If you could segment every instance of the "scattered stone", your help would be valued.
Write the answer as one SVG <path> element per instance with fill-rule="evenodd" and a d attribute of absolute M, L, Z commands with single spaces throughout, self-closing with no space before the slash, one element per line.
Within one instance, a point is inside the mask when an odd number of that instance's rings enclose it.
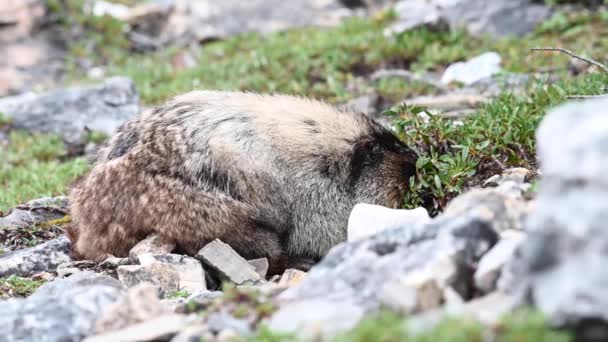
<path fill-rule="evenodd" d="M 35 281 L 37 281 L 41 280 L 47 282 L 54 280 L 56 277 L 53 273 L 45 272 L 41 272 L 33 275 L 32 275 L 31 279 Z"/>
<path fill-rule="evenodd" d="M 430 217 L 427 211 L 422 207 L 411 210 L 401 209 L 393 209 L 377 205 L 360 203 L 354 206 L 349 217 L 347 231 L 348 241 L 354 241 L 363 239 L 371 236 L 379 232 L 391 229 L 401 228 L 423 223 L 430 221 Z"/>
<path fill-rule="evenodd" d="M 516 95 L 525 95 L 529 85 L 532 83 L 533 77 L 526 74 L 518 74 L 506 72 L 502 72 L 499 74 L 493 75 L 479 80 L 472 84 L 471 87 L 486 96 L 492 97 L 496 97 L 504 93 L 508 93 Z M 546 82 L 552 83 L 551 78 Z"/>
<path fill-rule="evenodd" d="M 154 271 L 154 272 L 173 271 L 177 273 L 179 281 L 178 286 L 179 290 L 184 290 L 190 293 L 206 290 L 205 273 L 200 262 L 194 258 L 183 255 L 171 254 L 160 255 L 148 254 L 143 254 L 139 256 L 140 264 L 145 267 Z"/>
<path fill-rule="evenodd" d="M 111 256 L 102 261 L 99 265 L 99 267 L 103 269 L 112 269 L 110 270 L 116 269 L 120 266 L 129 265 L 131 261 L 127 258 L 120 258 Z"/>
<path fill-rule="evenodd" d="M 127 287 L 132 287 L 143 282 L 149 282 L 162 288 L 164 296 L 170 295 L 178 291 L 184 290 L 190 293 L 200 291 L 206 289 L 205 274 L 201 264 L 198 260 L 187 256 L 174 254 L 156 255 L 148 253 L 139 255 L 140 265 L 135 265 L 119 266 L 117 270 L 118 277 Z"/>
<path fill-rule="evenodd" d="M 292 333 L 297 333 L 299 337 L 305 340 L 320 340 L 327 339 L 338 333 L 352 329 L 364 315 L 364 311 L 360 306 L 348 301 L 333 301 L 319 299 L 295 302 L 283 305 L 270 319 L 268 325 L 271 330 L 279 332 Z"/>
<path fill-rule="evenodd" d="M 232 282 L 238 285 L 249 283 L 254 283 L 263 280 L 251 265 L 228 245 L 217 239 L 203 247 L 197 254 L 196 258 L 200 260 L 217 272 L 221 278 Z"/>
<path fill-rule="evenodd" d="M 265 278 L 268 271 L 269 265 L 268 259 L 266 258 L 261 258 L 257 259 L 249 260 L 248 261 L 249 264 L 254 267 L 255 272 L 259 274 L 261 278 Z"/>
<path fill-rule="evenodd" d="M 181 342 L 204 341 L 213 341 L 216 337 L 210 332 L 206 326 L 202 325 L 196 325 L 194 326 L 190 326 L 183 329 L 174 337 L 171 340 L 171 342 Z"/>
<path fill-rule="evenodd" d="M 249 322 L 243 319 L 239 319 L 223 311 L 221 312 L 212 313 L 209 317 L 206 323 L 209 331 L 215 334 L 218 334 L 226 330 L 230 330 L 236 332 L 238 335 L 243 336 L 251 333 L 251 328 Z"/>
<path fill-rule="evenodd" d="M 450 65 L 445 71 L 441 79 L 442 84 L 449 84 L 453 82 L 459 82 L 469 86 L 485 78 L 498 74 L 501 70 L 500 66 L 502 59 L 498 53 L 494 52 L 488 52 L 473 58 L 466 62 L 460 62 Z"/>
<path fill-rule="evenodd" d="M 73 274 L 78 273 L 84 270 L 91 270 L 95 269 L 98 265 L 94 262 L 89 260 L 83 260 L 81 261 L 72 261 L 60 264 L 57 268 L 56 273 L 57 271 L 58 277 L 62 278 L 73 275 Z"/>
<path fill-rule="evenodd" d="M 195 318 L 183 315 L 173 314 L 169 314 L 144 322 L 130 326 L 121 330 L 102 334 L 86 338 L 83 342 L 120 342 L 147 341 L 168 340 L 173 336 L 193 322 Z"/>
<path fill-rule="evenodd" d="M 139 263 L 139 256 L 143 254 L 149 253 L 157 255 L 161 255 L 171 253 L 175 248 L 175 243 L 171 241 L 168 241 L 157 234 L 152 234 L 137 244 L 130 250 L 129 254 L 129 258 L 132 263 Z"/>
<path fill-rule="evenodd" d="M 529 236 L 520 247 L 499 280 L 499 288 L 513 293 L 523 300 L 539 309 L 552 324 L 563 327 L 577 328 L 577 338 L 584 339 L 594 333 L 595 341 L 608 339 L 608 296 L 605 289 L 608 282 L 608 273 L 605 265 L 608 258 L 608 231 L 606 227 L 608 216 L 607 188 L 608 160 L 608 124 L 607 117 L 608 99 L 598 99 L 571 103 L 553 109 L 544 119 L 537 132 L 538 155 L 543 172 L 540 182 L 536 208 L 527 221 Z"/>
<path fill-rule="evenodd" d="M 514 182 L 518 184 L 524 184 L 528 178 L 533 173 L 529 170 L 524 168 L 510 168 L 503 171 L 502 175 L 495 175 L 489 178 L 483 182 L 483 187 L 497 187 L 506 182 Z"/>
<path fill-rule="evenodd" d="M 287 288 L 295 286 L 302 282 L 306 277 L 307 273 L 296 269 L 287 269 L 281 277 L 280 282 L 279 280 L 278 286 L 283 288 Z"/>
<path fill-rule="evenodd" d="M 34 247 L 14 251 L 0 255 L 0 278 L 11 275 L 26 276 L 33 273 L 54 271 L 59 265 L 70 261 L 70 244 L 68 239 L 64 236 L 41 244 Z"/>
<path fill-rule="evenodd" d="M 35 340 L 48 341 L 79 341 L 92 333 L 95 321 L 107 307 L 118 300 L 125 291 L 123 286 L 115 279 L 90 272 L 83 272 L 64 279 L 57 279 L 40 287 L 37 292 L 26 299 L 20 300 L 14 299 L 0 303 L 0 336 L 7 341 L 31 341 Z"/>
<path fill-rule="evenodd" d="M 63 219 L 66 215 L 68 211 L 68 201 L 66 197 L 60 196 L 62 197 L 46 198 L 42 198 L 30 201 L 23 205 L 21 205 L 14 209 L 5 217 L 0 217 L 0 229 L 11 227 L 28 227 L 54 220 Z"/>
<path fill-rule="evenodd" d="M 38 95 L 29 93 L 22 95 L 0 99 L 0 111 L 10 118 L 12 127 L 19 129 L 24 129 L 35 132 L 60 134 L 69 145 L 79 145 L 84 143 L 88 129 L 111 135 L 119 125 L 138 114 L 139 110 L 138 102 L 139 98 L 132 81 L 122 77 L 114 77 L 107 80 L 101 85 L 78 87 L 56 90 Z"/>
<path fill-rule="evenodd" d="M 163 315 L 171 313 L 168 307 L 164 306 L 159 299 L 159 289 L 155 286 L 149 283 L 142 283 L 130 289 L 126 295 L 121 299 L 107 308 L 95 323 L 95 333 L 100 334 L 122 329 L 132 325 L 147 321 Z"/>
<path fill-rule="evenodd" d="M 366 312 L 378 309 L 381 303 L 379 297 L 379 289 L 403 276 L 417 272 L 430 274 L 440 288 L 450 286 L 457 290 L 463 298 L 470 299 L 474 290 L 471 286 L 474 268 L 479 260 L 499 239 L 488 218 L 473 211 L 455 217 L 441 217 L 426 223 L 381 232 L 366 240 L 344 243 L 334 247 L 324 259 L 312 269 L 300 284 L 285 291 L 277 298 L 287 302 L 293 301 L 326 300 L 338 302 L 353 303 L 359 306 Z"/>
<path fill-rule="evenodd" d="M 496 288 L 497 281 L 505 264 L 511 260 L 520 244 L 524 241 L 525 235 L 516 236 L 518 237 L 503 238 L 487 253 L 482 258 L 474 275 L 475 287 L 484 293 L 493 292 Z"/>
<path fill-rule="evenodd" d="M 513 194 L 505 191 L 501 188 L 488 188 L 482 189 L 476 188 L 454 198 L 447 206 L 443 215 L 456 217 L 464 213 L 471 211 L 475 211 L 484 216 L 490 221 L 493 228 L 498 233 L 508 230 L 523 230 L 524 221 L 530 210 L 528 204 L 523 198 L 523 192 L 519 191 Z"/>
<path fill-rule="evenodd" d="M 379 299 L 381 304 L 395 311 L 408 315 L 439 307 L 443 301 L 443 294 L 435 279 L 426 276 L 414 275 L 413 276 L 408 275 L 389 283 L 382 288 L 379 295 Z"/>
<path fill-rule="evenodd" d="M 483 297 L 477 298 L 460 305 L 447 305 L 441 308 L 412 316 L 408 318 L 408 326 L 413 334 L 430 330 L 446 318 L 451 317 L 456 317 L 472 319 L 477 321 L 488 327 L 493 327 L 500 328 L 500 322 L 504 315 L 511 312 L 519 307 L 516 300 L 512 297 L 500 292 L 494 292 Z"/>

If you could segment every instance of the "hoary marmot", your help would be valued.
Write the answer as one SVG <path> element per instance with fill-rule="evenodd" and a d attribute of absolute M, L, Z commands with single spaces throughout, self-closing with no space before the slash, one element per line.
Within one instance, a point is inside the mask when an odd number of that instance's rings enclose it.
<path fill-rule="evenodd" d="M 100 153 L 96 166 L 70 191 L 73 226 L 69 231 L 74 259 L 103 260 L 108 254 L 124 257 L 136 243 L 153 233 L 176 243 L 182 253 L 194 255 L 206 244 L 218 237 L 247 259 L 267 257 L 270 263 L 270 274 L 280 272 L 288 267 L 306 269 L 325 255 L 331 247 L 345 240 L 348 216 L 355 203 L 377 204 L 392 207 L 399 207 L 410 178 L 415 174 L 416 154 L 387 129 L 365 115 L 335 108 L 321 102 L 297 97 L 234 92 L 194 91 L 175 98 L 122 125 Z"/>

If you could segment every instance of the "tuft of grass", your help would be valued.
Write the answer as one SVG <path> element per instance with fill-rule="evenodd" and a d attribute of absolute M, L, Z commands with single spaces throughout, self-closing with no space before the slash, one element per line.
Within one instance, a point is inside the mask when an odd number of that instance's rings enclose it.
<path fill-rule="evenodd" d="M 39 287 L 45 283 L 45 280 L 33 280 L 26 278 L 19 277 L 12 275 L 6 278 L 0 278 L 0 298 L 11 297 L 26 297 L 34 293 Z"/>
<path fill-rule="evenodd" d="M 59 137 L 52 135 L 31 134 L 23 132 L 11 132 L 7 146 L 0 146 L 0 171 L 0 185 L 3 189 L 0 193 L 0 212 L 5 212 L 10 208 L 31 199 L 41 197 L 63 195 L 66 191 L 69 183 L 85 173 L 90 168 L 84 158 L 79 158 L 62 161 L 67 153 L 62 141 Z"/>

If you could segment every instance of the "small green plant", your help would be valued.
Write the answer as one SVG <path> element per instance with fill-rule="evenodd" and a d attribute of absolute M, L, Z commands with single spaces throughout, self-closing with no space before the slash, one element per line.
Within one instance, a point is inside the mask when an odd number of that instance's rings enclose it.
<path fill-rule="evenodd" d="M 12 275 L 6 278 L 0 278 L 0 297 L 4 297 L 8 296 L 15 297 L 26 297 L 30 295 L 36 291 L 39 287 L 46 282 L 42 280 L 33 280 L 26 278 L 19 277 L 14 275 Z"/>
<path fill-rule="evenodd" d="M 190 296 L 190 294 L 188 291 L 184 290 L 178 290 L 168 296 L 168 298 L 186 298 Z"/>

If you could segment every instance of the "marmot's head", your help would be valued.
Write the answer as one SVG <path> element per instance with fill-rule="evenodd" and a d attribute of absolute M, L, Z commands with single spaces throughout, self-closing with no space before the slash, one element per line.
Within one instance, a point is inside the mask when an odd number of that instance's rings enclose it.
<path fill-rule="evenodd" d="M 359 203 L 375 204 L 390 207 L 400 207 L 403 203 L 403 194 L 408 190 L 410 178 L 415 175 L 416 170 L 415 166 L 417 158 L 417 154 L 400 140 L 391 132 L 376 122 L 370 119 L 367 123 L 369 127 L 369 133 L 359 139 L 353 147 L 351 162 L 350 182 L 355 191 L 355 200 Z"/>

